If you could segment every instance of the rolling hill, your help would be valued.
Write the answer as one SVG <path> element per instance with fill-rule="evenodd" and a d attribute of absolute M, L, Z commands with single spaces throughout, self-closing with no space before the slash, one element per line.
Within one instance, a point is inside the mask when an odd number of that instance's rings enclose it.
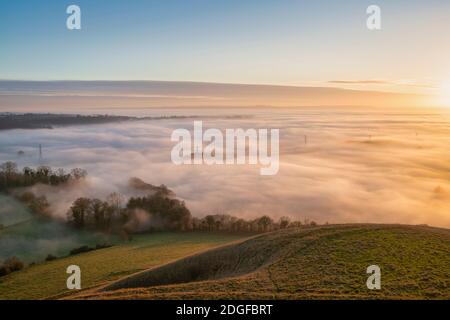
<path fill-rule="evenodd" d="M 265 234 L 197 254 L 135 274 L 102 287 L 82 292 L 68 298 L 83 299 L 450 299 L 450 230 L 420 226 L 390 225 L 330 225 L 311 228 L 295 229 L 288 229 Z M 380 266 L 382 274 L 381 278 L 382 286 L 381 290 L 368 290 L 366 286 L 367 275 L 366 268 L 374 264 Z"/>
<path fill-rule="evenodd" d="M 191 254 L 204 251 L 242 238 L 242 235 L 195 233 L 178 233 L 162 232 L 160 233 L 146 234 L 134 236 L 132 241 L 120 242 L 112 247 L 76 255 L 63 257 L 52 261 L 42 262 L 0 278 L 0 300 L 7 299 L 55 299 L 72 293 L 66 287 L 66 268 L 70 265 L 75 264 L 81 267 L 82 288 L 86 289 L 107 284 L 128 275 L 173 261 Z M 41 239 L 34 242 L 42 242 Z"/>

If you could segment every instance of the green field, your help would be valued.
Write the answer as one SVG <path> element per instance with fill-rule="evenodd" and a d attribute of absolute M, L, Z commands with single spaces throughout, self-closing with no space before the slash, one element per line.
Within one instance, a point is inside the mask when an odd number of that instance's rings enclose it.
<path fill-rule="evenodd" d="M 450 299 L 450 230 L 420 226 L 388 225 L 330 225 L 324 226 L 282 230 L 251 237 L 209 233 L 160 233 L 138 236 L 132 241 L 107 248 L 29 267 L 0 279 L 0 297 L 4 299 L 29 299 L 52 298 L 87 299 Z M 81 267 L 83 291 L 66 291 L 66 266 L 76 264 Z M 381 290 L 368 290 L 366 286 L 366 268 L 373 263 L 381 267 Z"/>
<path fill-rule="evenodd" d="M 154 233 L 154 234 L 135 236 L 133 241 L 112 247 L 39 264 L 11 274 L 5 277 L 0 278 L 0 299 L 41 299 L 53 297 L 67 293 L 66 284 L 67 275 L 66 270 L 67 266 L 74 264 L 80 266 L 82 273 L 82 289 L 107 283 L 133 273 L 166 263 L 182 257 L 242 238 L 241 236 L 222 234 L 192 233 Z"/>
<path fill-rule="evenodd" d="M 102 290 L 78 296 L 78 298 L 107 299 L 450 299 L 450 230 L 416 226 L 376 225 L 343 225 L 339 226 L 325 226 L 313 228 L 284 230 L 262 235 L 242 242 L 219 248 L 123 279 Z M 381 290 L 368 290 L 366 284 L 367 277 L 366 268 L 374 263 L 381 268 Z"/>

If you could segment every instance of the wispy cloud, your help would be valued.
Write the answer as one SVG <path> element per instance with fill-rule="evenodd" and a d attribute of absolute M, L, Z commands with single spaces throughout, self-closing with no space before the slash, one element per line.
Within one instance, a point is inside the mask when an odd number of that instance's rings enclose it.
<path fill-rule="evenodd" d="M 379 85 L 402 86 L 406 86 L 422 88 L 428 88 L 432 89 L 436 88 L 436 86 L 431 84 L 422 83 L 418 83 L 413 80 L 401 80 L 397 81 L 379 80 L 371 79 L 369 80 L 334 80 L 328 81 L 328 83 L 333 84 L 356 85 Z"/>
<path fill-rule="evenodd" d="M 328 82 L 328 83 L 343 84 L 393 84 L 387 81 L 377 80 L 333 80 Z"/>

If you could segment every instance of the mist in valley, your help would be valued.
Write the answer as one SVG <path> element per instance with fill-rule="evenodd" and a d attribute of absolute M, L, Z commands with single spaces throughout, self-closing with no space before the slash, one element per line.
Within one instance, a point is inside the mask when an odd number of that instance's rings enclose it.
<path fill-rule="evenodd" d="M 94 246 L 99 243 L 110 243 L 116 240 L 114 238 L 103 234 L 79 231 L 70 228 L 64 224 L 47 219 L 38 218 L 34 216 L 21 204 L 10 197 L 0 196 L 0 223 L 5 228 L 0 231 L 0 263 L 13 256 L 17 257 L 21 260 L 27 263 L 38 263 L 44 261 L 49 255 L 56 256 L 67 255 L 70 250 L 85 245 L 90 245 Z"/>
<path fill-rule="evenodd" d="M 193 216 L 200 217 L 210 214 L 228 214 L 249 219 L 266 214 L 276 219 L 284 215 L 300 220 L 306 218 L 322 223 L 383 223 L 426 224 L 450 228 L 450 151 L 448 147 L 450 132 L 449 114 L 428 111 L 416 112 L 401 111 L 324 110 L 293 109 L 266 109 L 242 112 L 242 118 L 228 117 L 233 111 L 223 112 L 223 117 L 205 118 L 202 125 L 206 128 L 280 128 L 280 170 L 275 176 L 260 176 L 258 165 L 174 165 L 170 158 L 171 150 L 175 143 L 170 140 L 172 130 L 179 128 L 193 129 L 193 119 L 171 119 L 82 126 L 57 127 L 53 129 L 11 130 L 0 133 L 0 161 L 15 161 L 19 167 L 44 165 L 67 169 L 79 167 L 87 170 L 89 174 L 86 180 L 76 186 L 66 187 L 36 185 L 31 188 L 36 195 L 46 195 L 55 218 L 64 220 L 70 206 L 77 198 L 85 196 L 103 199 L 112 192 L 120 192 L 126 199 L 134 194 L 127 184 L 129 177 L 136 177 L 154 185 L 166 184 L 181 199 L 185 201 Z M 39 256 L 76 246 L 80 243 L 97 241 L 66 230 L 55 222 L 35 222 L 25 222 L 20 232 L 1 232 L 0 259 L 18 250 L 22 252 L 39 252 Z M 27 211 L 12 200 L 1 196 L 0 223 L 6 226 L 26 221 L 29 217 Z M 39 156 L 38 145 L 42 145 L 42 157 Z M 185 110 L 185 114 L 196 114 L 196 111 Z"/>

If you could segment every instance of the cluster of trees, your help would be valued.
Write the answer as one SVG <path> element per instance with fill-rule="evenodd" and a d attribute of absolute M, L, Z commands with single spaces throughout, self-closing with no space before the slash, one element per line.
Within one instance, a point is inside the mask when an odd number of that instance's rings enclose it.
<path fill-rule="evenodd" d="M 117 194 L 111 194 L 105 202 L 99 199 L 81 198 L 75 200 L 67 213 L 68 223 L 72 226 L 79 229 L 89 229 L 101 231 L 110 231 L 114 226 L 121 225 L 125 218 L 121 203 L 121 196 Z"/>
<path fill-rule="evenodd" d="M 30 211 L 40 216 L 49 217 L 50 215 L 49 208 L 50 206 L 45 196 L 37 196 L 30 191 L 27 191 L 19 193 L 11 192 L 16 188 L 25 187 L 29 187 L 39 183 L 43 184 L 56 186 L 74 181 L 78 181 L 85 178 L 88 174 L 85 170 L 78 168 L 73 169 L 67 172 L 63 169 L 52 170 L 49 166 L 40 166 L 36 168 L 25 167 L 21 170 L 19 170 L 17 164 L 11 161 L 0 164 L 0 192 L 13 194 L 12 195 L 30 209 Z"/>
<path fill-rule="evenodd" d="M 81 198 L 75 200 L 67 214 L 69 224 L 76 228 L 110 232 L 117 232 L 130 233 L 161 230 L 188 230 L 189 223 L 191 219 L 191 212 L 186 208 L 185 203 L 172 197 L 172 192 L 164 186 L 156 192 L 143 197 L 131 197 L 125 205 L 124 199 L 120 194 L 114 193 L 109 196 L 105 201 L 99 199 Z"/>
<path fill-rule="evenodd" d="M 23 193 L 16 196 L 16 198 L 24 204 L 33 213 L 43 217 L 49 217 L 50 213 L 49 209 L 50 205 L 47 200 L 45 196 L 37 196 L 33 193 L 29 191 L 27 191 Z"/>
<path fill-rule="evenodd" d="M 172 192 L 167 188 L 167 192 L 159 191 L 151 195 L 140 197 L 132 197 L 124 205 L 123 197 L 115 193 L 109 196 L 106 202 L 98 199 L 79 198 L 73 204 L 68 213 L 68 221 L 73 227 L 100 231 L 117 232 L 128 234 L 132 233 L 169 230 L 173 231 L 246 232 L 256 233 L 296 227 L 303 227 L 316 226 L 317 222 L 306 219 L 302 221 L 293 221 L 288 217 L 282 217 L 276 221 L 266 215 L 255 219 L 247 220 L 224 214 L 208 215 L 202 218 L 193 217 L 184 202 L 169 196 Z"/>
<path fill-rule="evenodd" d="M 81 197 L 75 200 L 67 213 L 67 223 L 75 228 L 107 232 L 122 233 L 127 235 L 131 233 L 167 230 L 176 231 L 215 231 L 238 232 L 264 232 L 292 227 L 311 226 L 317 225 L 314 221 L 292 221 L 287 217 L 283 217 L 276 221 L 266 215 L 255 219 L 247 220 L 224 214 L 210 215 L 203 218 L 193 217 L 183 201 L 176 199 L 175 194 L 164 185 L 158 187 L 148 184 L 137 178 L 130 179 L 130 186 L 134 189 L 147 192 L 146 196 L 129 198 L 126 202 L 123 196 L 117 193 L 113 193 L 105 200 Z M 84 170 L 76 168 L 67 173 L 61 169 L 54 171 L 50 167 L 42 166 L 35 169 L 26 167 L 20 172 L 14 162 L 7 162 L 0 165 L 0 192 L 19 187 L 31 186 L 37 183 L 56 185 L 83 179 L 88 173 Z M 16 198 L 26 205 L 32 212 L 41 216 L 50 216 L 48 200 L 43 196 L 39 197 L 28 191 L 17 195 Z"/>
<path fill-rule="evenodd" d="M 169 190 L 162 189 L 154 194 L 143 197 L 130 198 L 127 204 L 127 209 L 136 223 L 141 221 L 135 217 L 136 213 L 143 212 L 150 214 L 150 220 L 144 220 L 144 225 L 146 222 L 150 229 L 175 230 L 185 231 L 190 229 L 190 224 L 192 217 L 188 208 L 186 207 L 184 202 L 170 196 L 173 193 Z M 139 226 L 135 226 L 129 225 L 131 228 L 139 230 Z"/>
<path fill-rule="evenodd" d="M 21 187 L 27 187 L 39 183 L 51 185 L 57 185 L 66 183 L 72 180 L 79 180 L 86 177 L 87 173 L 85 170 L 77 168 L 73 169 L 69 172 L 67 172 L 63 169 L 58 169 L 54 171 L 49 166 L 40 166 L 35 169 L 29 167 L 25 167 L 20 171 L 16 163 L 10 161 L 0 164 L 0 192 L 5 192 L 10 189 Z"/>

